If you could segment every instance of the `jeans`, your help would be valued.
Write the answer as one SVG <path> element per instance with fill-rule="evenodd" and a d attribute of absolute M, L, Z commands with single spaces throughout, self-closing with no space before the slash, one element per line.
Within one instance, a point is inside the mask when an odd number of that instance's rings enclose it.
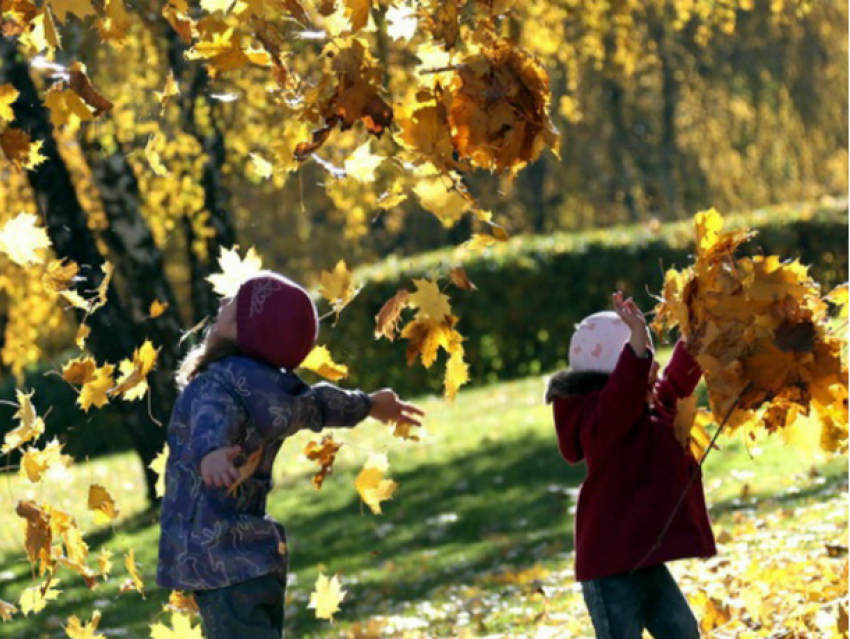
<path fill-rule="evenodd" d="M 697 621 L 685 598 L 666 566 L 662 564 L 640 569 L 632 573 L 626 573 L 582 582 L 582 591 L 598 639 L 641 639 L 643 630 L 647 629 L 654 639 L 698 639 L 700 635 Z"/>
<path fill-rule="evenodd" d="M 222 588 L 195 592 L 195 597 L 200 611 L 205 639 L 280 639 L 283 633 L 285 584 L 275 575 L 267 575 Z"/>

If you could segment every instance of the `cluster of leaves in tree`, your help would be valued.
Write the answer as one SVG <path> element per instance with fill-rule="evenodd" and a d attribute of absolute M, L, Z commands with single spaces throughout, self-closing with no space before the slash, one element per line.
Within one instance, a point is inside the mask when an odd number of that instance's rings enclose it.
<path fill-rule="evenodd" d="M 697 359 L 704 371 L 711 411 L 718 424 L 728 413 L 730 430 L 764 428 L 771 432 L 787 428 L 799 417 L 815 411 L 822 425 L 821 446 L 828 451 L 846 452 L 848 441 L 848 400 L 845 327 L 838 331 L 829 323 L 828 301 L 841 307 L 844 320 L 847 316 L 847 284 L 842 285 L 823 298 L 818 285 L 798 260 L 784 261 L 775 255 L 735 258 L 736 248 L 754 235 L 747 229 L 723 233 L 721 216 L 714 209 L 696 214 L 697 255 L 694 265 L 681 271 L 668 270 L 653 326 L 659 332 L 675 328 L 698 345 Z M 705 434 L 697 435 L 704 449 Z"/>

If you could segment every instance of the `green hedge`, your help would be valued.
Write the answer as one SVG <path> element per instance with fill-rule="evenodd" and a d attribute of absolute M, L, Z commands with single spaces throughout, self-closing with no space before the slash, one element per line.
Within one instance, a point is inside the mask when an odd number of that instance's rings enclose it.
<path fill-rule="evenodd" d="M 321 338 L 338 360 L 349 364 L 352 373 L 345 383 L 367 389 L 390 386 L 408 396 L 441 391 L 444 353 L 430 371 L 418 364 L 408 368 L 405 363 L 406 340 L 373 339 L 374 317 L 384 302 L 402 287 L 414 290 L 410 278 L 445 274 L 450 266 L 462 264 L 479 291 L 469 292 L 449 287 L 453 309 L 460 318 L 457 328 L 467 339 L 465 346 L 473 385 L 536 374 L 566 366 L 568 343 L 574 325 L 586 315 L 609 306 L 611 292 L 620 289 L 634 296 L 640 306 L 647 309 L 654 305 L 651 295 L 660 292 L 664 272 L 670 267 L 681 268 L 691 263 L 693 230 L 689 221 L 652 228 L 648 225 L 615 228 L 584 233 L 519 238 L 477 254 L 456 250 L 443 250 L 406 260 L 392 259 L 357 272 L 354 277 L 367 285 L 343 313 L 335 328 L 324 327 Z M 802 260 L 826 291 L 847 279 L 847 203 L 778 207 L 726 218 L 727 229 L 746 225 L 759 231 L 758 237 L 747 245 L 746 250 Z"/>

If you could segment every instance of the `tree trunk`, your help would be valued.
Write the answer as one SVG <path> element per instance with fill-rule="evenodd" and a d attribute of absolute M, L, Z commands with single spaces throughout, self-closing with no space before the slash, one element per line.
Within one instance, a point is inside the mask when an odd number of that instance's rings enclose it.
<path fill-rule="evenodd" d="M 40 99 L 25 58 L 19 53 L 13 40 L 4 37 L 0 41 L 0 83 L 10 83 L 21 93 L 15 105 L 16 125 L 44 144 L 40 152 L 48 159 L 27 175 L 57 258 L 69 258 L 80 265 L 84 281 L 77 285 L 80 290 L 94 290 L 102 278 L 101 267 L 105 261 L 87 224 L 87 216 L 77 196 L 72 179 L 53 137 L 49 114 Z M 141 272 L 139 280 L 130 279 L 128 295 L 142 289 L 148 295 L 161 294 L 165 301 L 173 302 L 172 297 L 152 275 L 162 264 L 154 245 L 146 243 L 138 221 L 132 219 L 132 207 L 115 209 L 118 203 L 114 194 L 107 193 L 103 200 L 112 225 L 107 235 L 115 247 L 124 246 L 137 263 L 123 262 L 127 255 L 117 248 L 116 257 L 122 256 L 116 269 L 130 278 Z M 77 311 L 78 321 L 85 320 L 92 330 L 87 346 L 98 361 L 117 362 L 130 356 L 143 340 L 141 325 L 134 322 L 134 316 L 139 314 L 142 303 L 134 297 L 131 312 L 121 303 L 114 284 L 109 286 L 106 304 L 87 318 Z M 124 417 L 135 448 L 144 466 L 149 501 L 155 502 L 155 474 L 146 467 L 159 452 L 165 439 L 165 429 L 155 424 L 148 415 L 147 401 L 133 402 L 117 401 L 117 407 Z M 172 380 L 175 342 L 164 344 L 159 366 L 149 378 L 155 414 L 165 415 L 165 406 L 172 403 L 174 395 Z M 175 328 L 166 321 L 167 329 L 154 328 L 150 333 L 157 334 L 163 329 L 172 334 Z M 139 265 L 139 260 L 153 260 L 147 266 Z"/>

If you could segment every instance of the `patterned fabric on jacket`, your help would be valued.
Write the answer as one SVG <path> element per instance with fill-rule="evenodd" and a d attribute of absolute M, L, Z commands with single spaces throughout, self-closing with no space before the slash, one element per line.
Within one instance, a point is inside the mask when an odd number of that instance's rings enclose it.
<path fill-rule="evenodd" d="M 231 356 L 211 365 L 191 382 L 178 397 L 172 412 L 167 439 L 170 450 L 165 476 L 166 491 L 162 504 L 157 584 L 167 588 L 189 590 L 205 590 L 223 587 L 268 574 L 276 574 L 285 580 L 287 565 L 284 528 L 266 515 L 266 500 L 271 487 L 271 470 L 276 455 L 284 439 L 303 429 L 318 431 L 325 427 L 352 427 L 368 416 L 371 404 L 367 395 L 358 391 L 346 391 L 326 383 L 308 386 L 295 375 L 247 357 Z M 200 474 L 200 461 L 213 450 L 239 444 L 245 458 L 262 447 L 261 460 L 252 476 L 229 497 L 226 489 L 205 485 Z"/>

